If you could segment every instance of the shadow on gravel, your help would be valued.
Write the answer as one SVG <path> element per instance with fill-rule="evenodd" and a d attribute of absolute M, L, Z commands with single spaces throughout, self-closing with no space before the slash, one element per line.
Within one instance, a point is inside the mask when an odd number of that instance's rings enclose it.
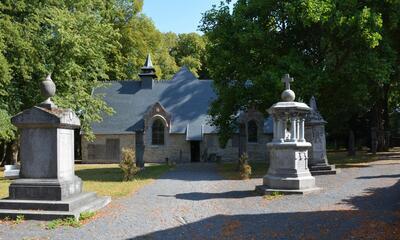
<path fill-rule="evenodd" d="M 251 197 L 260 196 L 254 192 L 256 191 L 252 191 L 248 190 L 250 191 L 234 191 L 219 193 L 209 193 L 197 192 L 185 193 L 173 195 L 159 195 L 157 196 L 166 197 L 174 197 L 178 199 L 197 201 L 213 199 L 239 199 Z"/>
<path fill-rule="evenodd" d="M 369 176 L 365 176 L 359 177 L 356 179 L 369 179 L 384 178 L 400 178 L 400 174 L 395 174 L 391 175 L 385 175 Z"/>
<path fill-rule="evenodd" d="M 190 163 L 186 164 L 178 164 L 175 170 L 163 175 L 159 179 L 175 180 L 190 181 L 218 181 L 223 179 L 217 172 L 217 164 L 213 163 Z"/>
<path fill-rule="evenodd" d="M 160 239 L 164 240 L 169 239 L 400 239 L 400 208 L 399 204 L 400 196 L 400 181 L 392 186 L 384 188 L 369 189 L 365 195 L 357 196 L 344 200 L 345 203 L 353 206 L 354 210 L 337 210 L 306 212 L 297 212 L 262 214 L 218 215 L 203 219 L 199 221 L 190 223 L 174 228 L 159 231 L 130 239 Z M 192 193 L 192 196 L 186 197 L 191 200 L 196 199 L 202 199 L 209 195 Z M 233 192 L 228 195 L 237 196 Z"/>

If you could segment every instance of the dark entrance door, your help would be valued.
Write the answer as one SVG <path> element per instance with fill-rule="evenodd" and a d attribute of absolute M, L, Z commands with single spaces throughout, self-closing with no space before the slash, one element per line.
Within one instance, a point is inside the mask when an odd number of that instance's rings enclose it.
<path fill-rule="evenodd" d="M 190 142 L 191 152 L 191 162 L 200 162 L 200 141 L 192 141 Z"/>

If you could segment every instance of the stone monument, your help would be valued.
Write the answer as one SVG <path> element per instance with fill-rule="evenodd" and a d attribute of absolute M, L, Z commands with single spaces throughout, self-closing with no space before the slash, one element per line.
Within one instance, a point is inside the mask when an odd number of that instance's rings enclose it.
<path fill-rule="evenodd" d="M 304 194 L 320 189 L 315 186 L 315 179 L 311 174 L 308 168 L 308 150 L 311 146 L 311 143 L 305 141 L 304 128 L 306 114 L 312 110 L 306 104 L 295 101 L 295 94 L 290 88 L 290 83 L 294 80 L 286 73 L 282 79 L 286 86 L 286 90 L 282 93 L 281 97 L 283 101 L 275 104 L 268 110 L 273 119 L 273 141 L 267 144 L 268 151 L 270 152 L 270 164 L 267 175 L 263 177 L 263 185 L 255 187 L 257 191 L 263 194 L 268 194 L 272 192 L 280 192 L 286 194 Z"/>
<path fill-rule="evenodd" d="M 316 100 L 313 96 L 310 100 L 311 113 L 307 114 L 305 125 L 305 139 L 313 145 L 309 150 L 309 168 L 312 175 L 319 175 L 336 174 L 335 166 L 328 164 L 326 152 L 326 144 L 325 127 L 326 121 L 322 117 L 317 108 Z"/>
<path fill-rule="evenodd" d="M 82 180 L 74 174 L 74 129 L 80 128 L 80 120 L 71 109 L 60 109 L 50 100 L 55 94 L 56 89 L 50 75 L 42 82 L 41 90 L 46 100 L 43 102 L 12 117 L 11 122 L 20 130 L 20 154 L 21 166 L 19 179 L 13 181 L 9 187 L 9 197 L 0 201 L 0 217 L 9 217 L 14 218 L 18 215 L 24 215 L 26 219 L 34 219 L 47 220 L 70 217 L 79 218 L 80 213 L 86 211 L 95 211 L 110 203 L 110 197 L 99 197 L 94 193 L 82 192 Z"/>

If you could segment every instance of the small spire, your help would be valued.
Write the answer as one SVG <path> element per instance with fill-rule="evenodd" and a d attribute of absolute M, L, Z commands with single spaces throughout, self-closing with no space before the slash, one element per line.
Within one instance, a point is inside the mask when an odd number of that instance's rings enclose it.
<path fill-rule="evenodd" d="M 147 56 L 146 60 L 143 67 L 148 68 L 153 68 L 153 64 L 152 62 L 150 52 Z"/>
<path fill-rule="evenodd" d="M 317 105 L 316 100 L 314 96 L 312 96 L 310 100 L 310 104 L 309 102 L 311 108 L 315 111 L 319 110 L 317 109 Z"/>

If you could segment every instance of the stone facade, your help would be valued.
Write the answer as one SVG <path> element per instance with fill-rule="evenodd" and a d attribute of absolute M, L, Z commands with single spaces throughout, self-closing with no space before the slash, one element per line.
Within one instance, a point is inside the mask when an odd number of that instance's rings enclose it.
<path fill-rule="evenodd" d="M 132 134 L 99 134 L 95 135 L 96 139 L 92 142 L 87 141 L 83 136 L 82 141 L 82 159 L 84 163 L 119 163 L 121 159 L 121 152 L 122 148 L 135 148 L 135 133 Z"/>
<path fill-rule="evenodd" d="M 120 153 L 123 148 L 136 146 L 135 138 L 135 134 L 96 134 L 96 138 L 93 142 L 89 142 L 82 137 L 82 159 L 84 163 L 118 163 L 122 157 Z M 178 163 L 186 163 L 191 162 L 191 142 L 186 140 L 185 134 L 165 134 L 165 145 L 151 145 L 151 129 L 144 134 L 144 149 L 143 158 L 145 163 L 165 163 L 166 159 Z M 237 161 L 239 156 L 239 150 L 238 135 L 234 135 L 233 139 L 229 140 L 225 148 L 220 148 L 218 140 L 218 134 L 205 134 L 202 141 L 199 142 L 200 148 L 200 161 L 215 161 L 219 156 L 222 161 Z M 266 144 L 271 141 L 272 136 L 268 134 L 264 134 L 260 133 L 257 143 L 248 143 L 248 153 L 250 161 L 265 161 L 268 157 Z"/>

